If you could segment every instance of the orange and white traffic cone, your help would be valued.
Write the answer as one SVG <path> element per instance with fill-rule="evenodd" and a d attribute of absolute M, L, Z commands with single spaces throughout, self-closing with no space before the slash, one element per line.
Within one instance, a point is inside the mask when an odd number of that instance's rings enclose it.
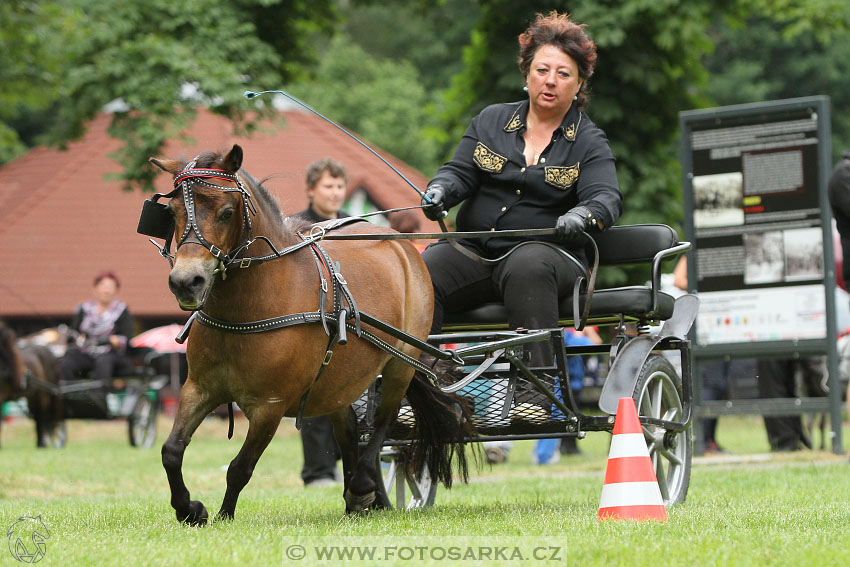
<path fill-rule="evenodd" d="M 639 420 L 634 400 L 626 397 L 619 399 L 606 473 L 598 513 L 598 519 L 618 519 L 667 521 L 667 515 Z"/>

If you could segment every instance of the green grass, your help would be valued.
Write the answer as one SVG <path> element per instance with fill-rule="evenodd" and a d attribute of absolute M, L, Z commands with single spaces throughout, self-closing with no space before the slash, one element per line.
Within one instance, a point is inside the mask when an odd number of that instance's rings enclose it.
<path fill-rule="evenodd" d="M 504 561 L 504 555 L 489 564 L 664 566 L 668 565 L 817 566 L 850 564 L 850 471 L 846 458 L 819 451 L 734 459 L 768 451 L 762 420 L 752 417 L 723 417 L 717 437 L 734 457 L 695 459 L 688 501 L 668 509 L 669 523 L 598 522 L 596 517 L 610 436 L 597 432 L 579 443 L 582 453 L 545 468 L 531 465 L 531 442 L 517 442 L 508 463 L 475 471 L 469 484 L 438 490 L 436 507 L 412 512 L 395 511 L 346 518 L 340 487 L 304 489 L 300 480 L 301 448 L 291 423 L 284 423 L 241 496 L 235 521 L 196 529 L 179 525 L 174 518 L 158 450 L 137 450 L 128 446 L 124 422 L 69 422 L 69 444 L 64 450 L 35 450 L 32 422 L 20 420 L 3 426 L 0 456 L 0 529 L 3 533 L 20 516 L 42 515 L 52 534 L 41 566 L 182 565 L 226 566 L 339 564 L 339 560 L 323 562 L 312 556 L 302 562 L 285 559 L 293 546 L 378 546 L 379 560 L 348 562 L 358 565 L 478 565 L 474 560 L 420 560 L 398 555 L 422 545 L 432 550 L 518 547 L 529 561 Z M 224 467 L 237 452 L 247 427 L 239 420 L 233 441 L 226 440 L 226 422 L 214 420 L 204 423 L 186 453 L 184 472 L 193 497 L 201 499 L 212 513 L 218 508 L 226 485 Z M 21 564 L 0 545 L 0 566 Z M 556 558 L 536 561 L 529 556 L 534 547 L 543 547 L 543 556 Z M 169 426 L 163 419 L 157 448 Z"/>

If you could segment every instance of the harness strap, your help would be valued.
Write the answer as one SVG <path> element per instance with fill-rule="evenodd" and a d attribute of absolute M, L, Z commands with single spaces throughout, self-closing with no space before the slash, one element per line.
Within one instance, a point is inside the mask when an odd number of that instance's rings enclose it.
<path fill-rule="evenodd" d="M 319 299 L 319 312 L 321 315 L 321 321 L 325 334 L 330 336 L 330 332 L 327 325 L 325 306 L 328 289 L 328 285 L 322 269 L 322 259 L 317 251 L 318 245 L 311 243 L 310 248 L 315 260 L 320 280 Z"/>
<path fill-rule="evenodd" d="M 321 316 L 319 312 L 304 312 L 256 321 L 240 323 L 224 321 L 208 315 L 202 311 L 198 311 L 197 322 L 205 326 L 227 332 L 239 334 L 246 334 L 264 332 L 289 327 L 294 325 L 321 322 Z M 426 365 L 394 347 L 367 329 L 361 329 L 361 338 L 427 375 L 430 380 L 436 385 L 436 376 L 433 370 Z M 349 321 L 345 325 L 348 330 L 355 332 L 355 325 Z M 438 351 L 441 358 L 445 358 L 445 353 Z M 425 343 L 421 343 L 431 349 L 435 348 Z M 370 317 L 373 322 L 380 320 Z M 384 323 L 385 328 L 393 328 Z M 368 315 L 364 314 L 364 319 Z"/>
<path fill-rule="evenodd" d="M 333 348 L 339 335 L 338 333 L 330 337 L 324 358 L 320 366 L 316 376 L 311 384 L 300 398 L 298 410 L 296 417 L 295 424 L 296 429 L 300 431 L 302 426 L 303 412 L 306 406 L 312 386 L 318 381 L 324 370 L 331 360 L 333 353 Z"/>

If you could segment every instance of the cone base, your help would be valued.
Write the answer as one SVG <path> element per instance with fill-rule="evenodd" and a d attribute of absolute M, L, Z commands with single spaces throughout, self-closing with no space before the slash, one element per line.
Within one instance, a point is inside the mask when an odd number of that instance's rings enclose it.
<path fill-rule="evenodd" d="M 600 508 L 598 512 L 598 520 L 623 520 L 667 522 L 666 508 L 662 505 L 637 505 L 633 506 L 619 506 Z"/>

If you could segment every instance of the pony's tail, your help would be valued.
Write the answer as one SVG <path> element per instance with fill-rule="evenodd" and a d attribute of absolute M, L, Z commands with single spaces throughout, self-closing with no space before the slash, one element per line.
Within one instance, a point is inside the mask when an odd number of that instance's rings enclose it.
<path fill-rule="evenodd" d="M 431 478 L 435 481 L 441 482 L 449 489 L 452 484 L 452 462 L 455 458 L 457 469 L 463 482 L 468 481 L 468 462 L 465 450 L 466 443 L 476 435 L 471 418 L 472 414 L 468 400 L 455 394 L 446 393 L 432 383 L 425 374 L 416 371 L 405 394 L 415 415 L 415 425 L 412 432 L 413 438 L 411 460 L 415 471 L 422 471 L 423 465 L 427 465 Z"/>

